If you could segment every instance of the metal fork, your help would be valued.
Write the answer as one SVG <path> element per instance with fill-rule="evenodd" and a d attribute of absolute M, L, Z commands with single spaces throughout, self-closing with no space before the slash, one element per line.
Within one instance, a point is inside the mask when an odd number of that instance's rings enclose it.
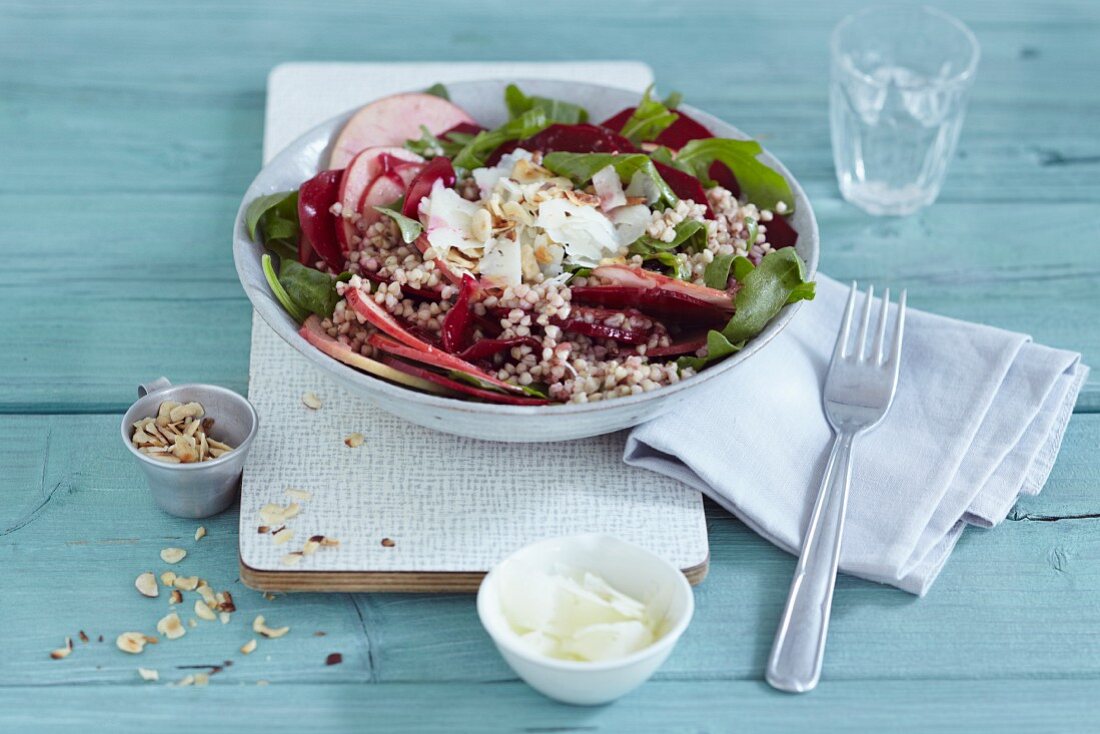
<path fill-rule="evenodd" d="M 791 692 L 807 692 L 817 685 L 820 676 L 840 553 L 851 474 L 854 438 L 878 426 L 887 413 L 893 400 L 898 380 L 905 314 L 906 292 L 902 291 L 897 310 L 891 346 L 885 346 L 889 300 L 889 289 L 883 295 L 873 352 L 867 338 L 871 317 L 874 287 L 868 287 L 857 338 L 852 346 L 848 345 L 858 289 L 854 281 L 824 386 L 824 412 L 835 433 L 835 439 L 803 543 L 801 553 L 766 668 L 766 681 L 775 688 Z"/>

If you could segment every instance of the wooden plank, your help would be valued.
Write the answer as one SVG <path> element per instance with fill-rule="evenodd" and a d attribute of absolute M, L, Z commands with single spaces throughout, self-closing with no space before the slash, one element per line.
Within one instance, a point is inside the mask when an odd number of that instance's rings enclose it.
<path fill-rule="evenodd" d="M 928 732 L 1078 732 L 1095 730 L 1098 682 L 1093 680 L 969 681 L 865 681 L 822 684 L 813 694 L 795 697 L 774 691 L 761 682 L 651 682 L 611 706 L 573 707 L 554 703 L 518 682 L 483 684 L 327 684 L 281 683 L 258 687 L 226 684 L 215 677 L 207 688 L 172 689 L 163 685 L 135 683 L 104 690 L 100 687 L 37 687 L 0 689 L 0 727 L 11 731 L 70 732 L 76 729 L 140 734 L 172 728 L 182 721 L 197 731 L 262 731 L 272 734 L 312 731 L 373 731 L 457 734 L 468 732 L 685 732 L 762 731 L 791 734 L 862 731 L 924 734 Z"/>
<path fill-rule="evenodd" d="M 0 599 L 0 647 L 5 651 L 0 686 L 131 682 L 138 664 L 184 675 L 176 666 L 235 663 L 219 675 L 224 682 L 251 683 L 260 678 L 279 682 L 428 681 L 501 681 L 513 677 L 480 627 L 471 595 L 359 594 L 281 596 L 272 601 L 244 587 L 236 575 L 236 511 L 203 521 L 209 535 L 197 543 L 192 538 L 197 522 L 166 517 L 152 506 L 137 468 L 114 436 L 117 418 L 110 416 L 16 416 L 0 423 L 0 497 L 0 566 L 5 572 Z M 842 576 L 837 592 L 825 678 L 830 681 L 1066 677 L 1083 679 L 1100 677 L 1100 499 L 1100 474 L 1091 453 L 1100 441 L 1100 416 L 1080 415 L 1072 419 L 1064 455 L 1045 494 L 1028 501 L 1029 512 L 1066 520 L 1008 522 L 993 531 L 969 530 L 929 595 L 922 600 L 889 588 Z M 712 505 L 709 520 L 712 549 L 710 576 L 696 591 L 696 618 L 659 676 L 663 680 L 758 680 L 795 561 Z M 133 590 L 133 579 L 144 570 L 166 570 L 157 553 L 166 546 L 184 547 L 190 554 L 173 571 L 206 578 L 214 588 L 231 590 L 239 610 L 228 625 L 202 621 L 183 638 L 148 647 L 141 657 L 126 656 L 111 645 L 118 633 L 131 630 L 153 633 L 156 621 L 168 611 L 167 598 L 145 599 Z M 279 640 L 261 640 L 259 652 L 243 657 L 237 649 L 253 635 L 250 626 L 255 614 L 264 614 L 272 625 L 290 625 L 291 633 Z M 47 653 L 83 628 L 93 640 L 62 661 L 50 660 Z M 324 666 L 327 654 L 341 652 L 343 665 Z M 192 618 L 193 594 L 180 613 Z"/>

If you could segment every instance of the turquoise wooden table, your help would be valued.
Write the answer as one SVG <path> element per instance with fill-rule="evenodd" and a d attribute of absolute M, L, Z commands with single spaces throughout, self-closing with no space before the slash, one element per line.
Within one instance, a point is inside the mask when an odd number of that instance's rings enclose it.
<path fill-rule="evenodd" d="M 832 170 L 826 109 L 827 33 L 835 21 L 864 2 L 763 1 L 483 3 L 475 13 L 443 0 L 408 3 L 187 2 L 170 4 L 0 0 L 0 243 L 4 257 L 0 277 L 0 467 L 0 731 L 264 731 L 647 731 L 1083 731 L 1100 729 L 1100 373 L 1085 387 L 1054 473 L 1041 496 L 1023 501 L 998 529 L 968 531 L 926 599 L 849 578 L 840 579 L 823 682 L 817 692 L 796 698 L 771 691 L 761 672 L 795 561 L 719 510 L 710 508 L 711 572 L 697 592 L 697 618 L 656 679 L 615 705 L 589 710 L 555 705 L 517 681 L 489 645 L 469 596 L 307 595 L 266 599 L 237 581 L 234 510 L 205 523 L 209 536 L 194 543 L 195 523 L 168 518 L 151 507 L 141 476 L 117 439 L 117 423 L 138 382 L 160 374 L 246 389 L 250 308 L 231 267 L 229 231 L 241 194 L 259 167 L 266 71 L 285 60 L 380 60 L 641 58 L 654 66 L 659 83 L 763 139 L 804 182 L 820 219 L 826 273 L 909 288 L 912 306 L 1030 333 L 1040 342 L 1083 351 L 1087 362 L 1100 366 L 1100 48 L 1100 5 L 1088 2 L 952 2 L 982 42 L 983 59 L 957 158 L 938 204 L 909 219 L 872 219 L 839 200 Z M 168 544 L 190 548 L 192 568 L 238 600 L 235 618 L 131 658 L 113 647 L 115 635 L 151 619 L 132 582 Z M 237 652 L 257 612 L 292 632 L 247 657 Z M 163 685 L 219 666 L 206 688 Z M 76 650 L 62 661 L 48 655 L 71 635 Z M 139 679 L 138 664 L 161 670 L 160 685 Z"/>

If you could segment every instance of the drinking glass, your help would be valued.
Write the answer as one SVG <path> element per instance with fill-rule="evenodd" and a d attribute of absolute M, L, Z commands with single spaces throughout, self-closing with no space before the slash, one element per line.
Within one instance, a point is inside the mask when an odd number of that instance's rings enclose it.
<path fill-rule="evenodd" d="M 873 7 L 845 18 L 834 30 L 831 41 L 830 117 L 834 161 L 840 190 L 845 199 L 874 215 L 906 215 L 932 203 L 938 196 L 963 123 L 967 97 L 979 59 L 979 43 L 962 21 L 931 7 Z"/>

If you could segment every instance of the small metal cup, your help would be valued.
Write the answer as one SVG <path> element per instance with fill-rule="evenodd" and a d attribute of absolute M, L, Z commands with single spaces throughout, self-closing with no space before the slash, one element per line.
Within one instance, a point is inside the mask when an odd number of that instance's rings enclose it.
<path fill-rule="evenodd" d="M 177 517 L 202 518 L 218 514 L 231 505 L 236 497 L 246 457 L 258 427 L 258 415 L 249 401 L 232 391 L 218 386 L 202 384 L 171 385 L 165 377 L 138 386 L 139 398 L 122 417 L 121 438 L 145 474 L 154 502 L 162 510 Z M 199 402 L 215 421 L 211 436 L 235 448 L 217 459 L 198 463 L 170 464 L 153 459 L 137 450 L 132 444 L 133 424 L 139 420 L 156 415 L 160 404 L 166 401 Z"/>

